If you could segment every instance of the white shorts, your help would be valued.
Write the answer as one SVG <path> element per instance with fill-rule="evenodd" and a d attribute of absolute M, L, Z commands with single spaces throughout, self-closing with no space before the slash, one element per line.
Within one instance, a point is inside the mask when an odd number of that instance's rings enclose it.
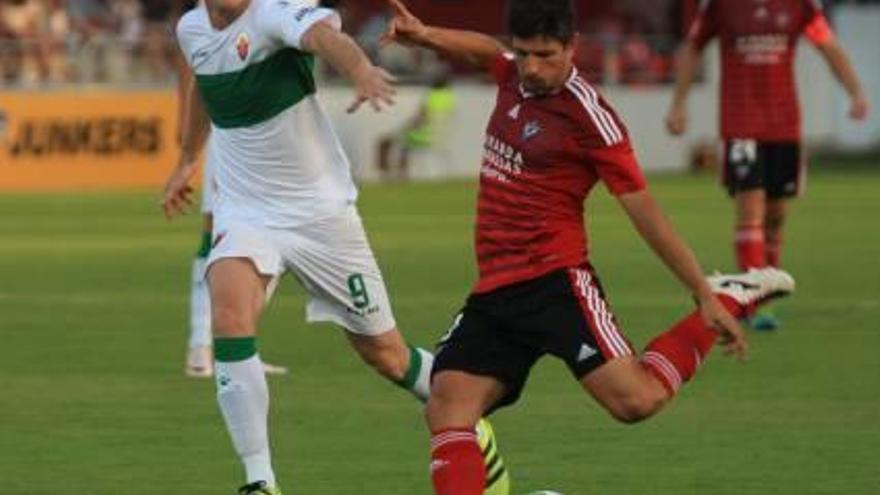
<path fill-rule="evenodd" d="M 261 274 L 273 277 L 270 292 L 280 276 L 289 271 L 295 275 L 311 296 L 306 309 L 306 317 L 309 322 L 333 322 L 354 333 L 368 335 L 378 335 L 396 327 L 383 278 L 369 245 L 357 208 L 352 205 L 338 215 L 291 229 L 280 229 L 257 227 L 240 221 L 215 217 L 213 244 L 207 263 L 208 268 L 215 261 L 225 258 L 249 258 Z"/>

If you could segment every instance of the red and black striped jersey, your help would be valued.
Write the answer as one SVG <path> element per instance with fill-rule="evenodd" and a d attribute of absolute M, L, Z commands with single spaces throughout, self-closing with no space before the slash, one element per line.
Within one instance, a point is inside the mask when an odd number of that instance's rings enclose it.
<path fill-rule="evenodd" d="M 480 177 L 475 237 L 479 276 L 474 292 L 479 293 L 533 278 L 563 267 L 577 266 L 588 260 L 587 239 L 583 215 L 584 200 L 597 182 L 602 181 L 614 195 L 638 191 L 645 187 L 645 181 L 631 146 L 626 128 L 602 96 L 574 68 L 563 89 L 546 96 L 529 95 L 521 85 L 513 57 L 506 55 L 496 61 L 493 72 L 498 84 L 497 102 L 486 131 Z"/>
<path fill-rule="evenodd" d="M 822 44 L 831 39 L 832 34 L 818 0 L 703 0 L 696 18 L 689 32 L 689 37 L 700 49 L 714 37 L 719 37 L 721 50 L 721 134 L 725 139 L 747 138 L 771 141 L 787 141 L 800 139 L 800 114 L 793 66 L 798 39 L 803 33 L 813 44 Z"/>

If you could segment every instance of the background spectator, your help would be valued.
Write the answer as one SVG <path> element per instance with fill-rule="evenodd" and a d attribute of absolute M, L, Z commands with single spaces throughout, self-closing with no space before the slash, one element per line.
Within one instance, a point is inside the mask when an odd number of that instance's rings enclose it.
<path fill-rule="evenodd" d="M 73 82 L 106 83 L 170 83 L 176 75 L 173 63 L 175 50 L 171 23 L 181 10 L 182 0 L 6 0 L 0 3 L 0 81 L 25 85 Z M 613 2 L 594 0 L 576 0 L 582 21 L 577 60 L 592 81 L 604 84 L 655 85 L 671 81 L 674 50 L 697 8 L 698 0 L 620 0 Z M 379 39 L 389 18 L 386 0 L 321 0 L 321 4 L 338 10 L 345 30 L 359 41 L 373 60 L 398 75 L 403 81 L 429 84 L 442 67 L 436 57 L 421 49 L 396 46 L 380 50 Z M 506 0 L 487 0 L 471 3 L 460 0 L 408 0 L 414 11 L 448 25 L 472 29 L 502 29 Z M 455 65 L 451 68 L 456 77 L 483 77 L 468 67 Z M 877 4 L 880 0 L 839 0 L 826 2 L 829 9 L 840 4 Z M 463 18 L 460 11 L 466 2 L 469 14 Z M 339 76 L 326 70 L 322 73 L 331 79 Z"/>
<path fill-rule="evenodd" d="M 44 5 L 38 0 L 10 0 L 3 3 L 0 10 L 7 35 L 12 44 L 11 52 L 14 66 L 20 80 L 29 83 L 48 80 L 48 68 L 40 40 L 42 19 L 44 15 Z"/>
<path fill-rule="evenodd" d="M 141 46 L 144 64 L 147 70 L 147 74 L 150 80 L 155 81 L 169 78 L 173 73 L 171 64 L 172 56 L 171 47 L 169 43 L 171 26 L 169 25 L 171 10 L 171 2 L 167 0 L 140 0 L 143 22 L 143 36 Z"/>
<path fill-rule="evenodd" d="M 71 46 L 75 69 L 72 74 L 73 80 L 104 82 L 109 79 L 108 56 L 109 46 L 112 42 L 113 31 L 116 26 L 116 20 L 106 0 L 67 0 L 67 12 L 72 33 L 71 40 Z"/>

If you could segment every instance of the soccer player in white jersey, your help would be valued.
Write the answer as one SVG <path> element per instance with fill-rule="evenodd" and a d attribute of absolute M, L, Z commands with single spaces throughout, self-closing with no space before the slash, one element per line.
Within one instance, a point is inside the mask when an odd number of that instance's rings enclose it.
<path fill-rule="evenodd" d="M 196 77 L 188 92 L 184 121 L 184 140 L 179 164 L 167 181 L 162 206 L 169 217 L 181 212 L 192 202 L 190 181 L 196 171 L 196 156 L 211 134 L 208 152 L 214 166 L 216 188 L 212 248 L 207 260 L 218 402 L 235 448 L 244 465 L 248 482 L 238 491 L 243 495 L 276 495 L 280 493 L 271 462 L 267 428 L 268 390 L 256 344 L 257 322 L 267 299 L 281 274 L 292 271 L 309 293 L 308 321 L 331 321 L 343 327 L 356 352 L 379 373 L 425 401 L 428 393 L 432 354 L 408 345 L 397 330 L 381 274 L 370 249 L 355 204 L 357 194 L 346 157 L 329 122 L 316 99 L 312 68 L 315 54 L 329 63 L 352 83 L 357 97 L 348 111 L 356 111 L 364 102 L 377 110 L 392 103 L 391 75 L 372 65 L 358 46 L 339 30 L 339 18 L 333 11 L 309 6 L 300 0 L 206 0 L 205 5 L 186 14 L 176 27 L 180 46 Z"/>
<path fill-rule="evenodd" d="M 209 156 L 202 170 L 202 193 L 201 204 L 202 222 L 199 247 L 192 261 L 190 284 L 190 306 L 189 331 L 184 369 L 185 375 L 196 378 L 210 378 L 213 374 L 213 357 L 211 327 L 210 300 L 205 274 L 207 258 L 210 251 L 213 220 L 212 208 L 214 192 L 212 166 Z M 178 78 L 178 96 L 180 108 L 185 106 L 186 91 L 192 81 L 193 73 L 184 60 L 178 60 L 177 66 Z M 183 14 L 204 3 L 200 0 L 175 0 L 172 5 L 171 27 L 176 26 L 177 22 Z M 267 374 L 287 374 L 287 368 L 263 362 L 264 370 Z"/>

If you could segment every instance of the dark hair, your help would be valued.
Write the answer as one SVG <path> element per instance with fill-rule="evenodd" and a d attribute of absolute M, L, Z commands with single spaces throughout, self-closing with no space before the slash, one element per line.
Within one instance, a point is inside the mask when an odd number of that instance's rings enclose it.
<path fill-rule="evenodd" d="M 576 16 L 574 7 L 571 0 L 510 0 L 508 14 L 508 32 L 514 37 L 524 39 L 539 36 L 553 39 L 566 43 L 572 39 L 575 33 L 575 22 Z"/>

